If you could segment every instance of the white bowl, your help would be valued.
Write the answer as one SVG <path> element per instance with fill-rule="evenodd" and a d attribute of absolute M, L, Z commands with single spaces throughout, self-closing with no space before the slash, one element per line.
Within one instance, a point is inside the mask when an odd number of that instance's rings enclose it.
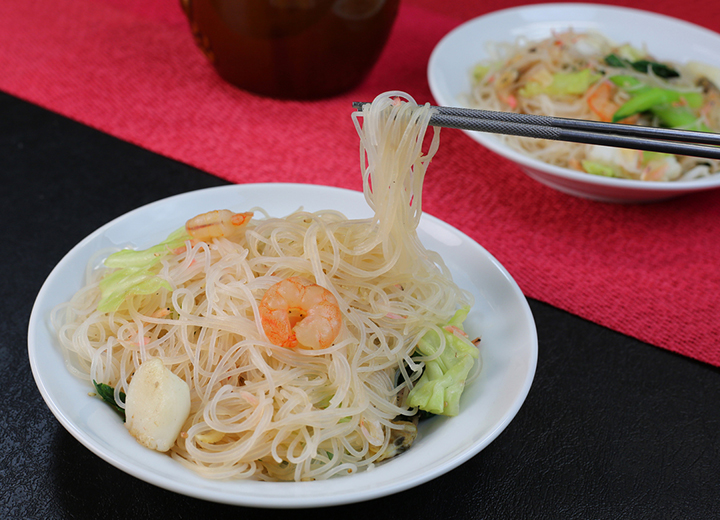
<path fill-rule="evenodd" d="M 520 36 L 536 41 L 550 36 L 552 32 L 572 28 L 579 32 L 595 30 L 619 44 L 628 42 L 638 47 L 646 45 L 649 51 L 659 59 L 678 62 L 697 61 L 720 67 L 720 35 L 702 27 L 670 17 L 635 9 L 593 4 L 539 4 L 497 11 L 471 20 L 459 26 L 445 36 L 435 48 L 429 60 L 428 75 L 430 89 L 437 103 L 442 106 L 467 106 L 463 99 L 471 90 L 470 72 L 477 63 L 488 57 L 487 44 L 491 42 L 513 42 Z M 493 134 L 470 131 L 465 131 L 470 137 L 496 153 L 513 161 L 532 178 L 555 189 L 573 195 L 601 201 L 630 203 L 662 200 L 681 195 L 720 187 L 720 174 L 695 180 L 668 182 L 650 182 L 597 176 L 551 165 L 524 155 L 506 146 Z"/>
<path fill-rule="evenodd" d="M 89 235 L 59 262 L 40 290 L 31 314 L 28 331 L 28 352 L 33 375 L 42 396 L 60 423 L 80 442 L 104 460 L 133 476 L 171 491 L 211 501 L 248 506 L 276 508 L 328 506 L 367 500 L 401 491 L 433 479 L 470 459 L 496 438 L 512 420 L 527 396 L 536 369 L 538 346 L 535 324 L 528 303 L 512 277 L 487 251 L 462 232 L 425 213 L 417 230 L 423 243 L 443 256 L 457 283 L 474 294 L 476 302 L 465 323 L 471 336 L 481 336 L 482 372 L 466 388 L 461 400 L 461 413 L 455 417 L 436 417 L 421 423 L 418 439 L 408 451 L 369 471 L 322 481 L 304 482 L 270 482 L 206 479 L 163 454 L 144 448 L 131 437 L 116 414 L 98 398 L 89 396 L 90 384 L 75 377 L 66 369 L 57 338 L 48 322 L 51 309 L 70 298 L 82 285 L 86 264 L 96 251 L 110 247 L 147 247 L 158 242 L 193 215 L 221 207 L 241 211 L 258 205 L 274 216 L 288 215 L 302 204 L 306 210 L 339 209 L 350 218 L 364 218 L 372 215 L 361 192 L 318 186 L 280 183 L 233 185 L 190 192 L 146 205 L 118 218 Z"/>

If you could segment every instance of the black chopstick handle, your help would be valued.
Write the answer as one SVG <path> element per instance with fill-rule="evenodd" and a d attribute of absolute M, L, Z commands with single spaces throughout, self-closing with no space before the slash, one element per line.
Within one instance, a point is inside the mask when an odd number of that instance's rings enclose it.
<path fill-rule="evenodd" d="M 701 144 L 720 145 L 720 134 L 714 133 L 669 128 L 647 127 L 643 126 L 575 119 L 529 114 L 524 114 L 457 107 L 449 107 L 439 106 L 434 108 L 438 114 L 488 120 L 503 121 L 512 123 L 563 128 L 582 131 L 601 132 L 652 139 L 653 138 Z"/>
<path fill-rule="evenodd" d="M 720 145 L 720 134 L 672 129 L 610 123 L 528 114 L 523 114 L 456 107 L 437 106 L 429 121 L 430 125 L 450 128 L 518 136 L 642 150 L 714 159 L 720 159 L 720 148 L 698 144 Z M 361 111 L 364 103 L 354 102 L 352 107 Z"/>
<path fill-rule="evenodd" d="M 624 135 L 641 138 L 654 139 L 720 146 L 720 134 L 716 133 L 677 129 L 652 127 L 566 118 L 531 114 L 526 114 L 459 107 L 432 106 L 437 115 L 456 116 L 462 118 L 530 125 L 561 128 L 588 132 L 607 133 L 615 135 Z M 362 110 L 363 102 L 353 102 L 353 107 L 358 110 Z M 456 125 L 452 128 L 468 129 Z M 447 126 L 444 124 L 437 124 L 434 126 Z"/>
<path fill-rule="evenodd" d="M 710 147 L 696 144 L 657 140 L 603 133 L 599 133 L 547 126 L 496 120 L 489 120 L 439 113 L 435 113 L 430 119 L 429 123 L 434 126 L 517 136 L 589 144 L 593 144 L 674 154 L 714 159 L 720 159 L 720 148 Z"/>

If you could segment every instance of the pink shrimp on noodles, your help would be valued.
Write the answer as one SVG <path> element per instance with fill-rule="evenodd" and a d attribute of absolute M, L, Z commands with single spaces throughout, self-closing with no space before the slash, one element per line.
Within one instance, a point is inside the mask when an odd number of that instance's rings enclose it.
<path fill-rule="evenodd" d="M 340 333 L 342 322 L 342 315 L 336 299 L 330 291 L 301 277 L 290 277 L 271 286 L 266 292 L 259 305 L 262 327 L 270 342 L 276 345 L 288 348 L 299 347 L 309 349 L 322 349 L 330 346 Z"/>
<path fill-rule="evenodd" d="M 230 237 L 245 229 L 246 226 L 253 216 L 253 212 L 238 213 L 234 213 L 228 210 L 216 210 L 201 214 L 187 221 L 186 226 L 186 230 L 193 239 L 200 241 L 209 241 L 215 238 Z"/>

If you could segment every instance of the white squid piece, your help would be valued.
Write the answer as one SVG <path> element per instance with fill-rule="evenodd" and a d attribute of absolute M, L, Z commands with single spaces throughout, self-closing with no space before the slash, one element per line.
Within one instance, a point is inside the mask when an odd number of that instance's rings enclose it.
<path fill-rule="evenodd" d="M 155 358 L 142 363 L 131 380 L 126 397 L 126 427 L 139 443 L 149 448 L 162 452 L 168 451 L 174 444 L 190 411 L 190 390 L 187 383 L 167 369 L 160 359 Z"/>

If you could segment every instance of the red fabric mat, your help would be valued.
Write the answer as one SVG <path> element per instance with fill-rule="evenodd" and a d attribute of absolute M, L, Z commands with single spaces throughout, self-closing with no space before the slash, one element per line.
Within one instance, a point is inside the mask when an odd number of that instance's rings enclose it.
<path fill-rule="evenodd" d="M 319 102 L 280 102 L 256 97 L 225 84 L 219 79 L 194 44 L 177 0 L 26 0 L 0 4 L 0 89 L 143 147 L 237 183 L 278 181 L 324 184 L 360 190 L 358 139 L 350 119 L 351 101 L 369 101 L 386 90 L 405 90 L 421 102 L 432 101 L 425 76 L 428 56 L 441 37 L 464 20 L 520 2 L 405 0 L 386 51 L 368 79 L 350 94 Z M 617 205 L 594 202 L 561 194 L 528 178 L 514 165 L 482 148 L 459 131 L 443 130 L 440 150 L 429 170 L 425 186 L 424 209 L 469 234 L 496 256 L 518 282 L 525 294 L 655 345 L 720 367 L 720 190 L 649 205 Z M 719 30 L 720 2 L 696 0 L 682 3 L 644 0 L 634 4 Z"/>

